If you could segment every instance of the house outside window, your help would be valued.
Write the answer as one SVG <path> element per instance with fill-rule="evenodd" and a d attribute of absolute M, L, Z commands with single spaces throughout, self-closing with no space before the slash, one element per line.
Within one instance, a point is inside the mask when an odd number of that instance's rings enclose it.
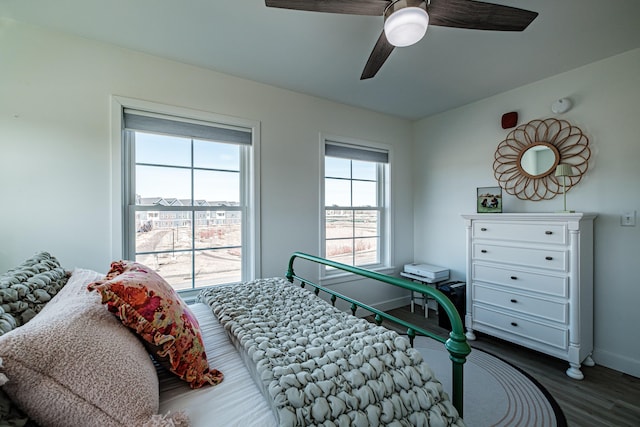
<path fill-rule="evenodd" d="M 123 112 L 123 200 L 123 241 L 125 258 L 137 261 L 154 269 L 178 291 L 187 291 L 214 285 L 244 281 L 255 277 L 257 232 L 252 223 L 256 197 L 254 182 L 254 140 L 252 128 L 184 118 L 125 108 Z"/>
<path fill-rule="evenodd" d="M 390 266 L 390 247 L 389 225 L 390 221 L 389 184 L 389 152 L 388 148 L 360 141 L 345 140 L 341 138 L 324 138 L 324 168 L 322 226 L 323 238 L 323 256 L 331 260 L 349 265 L 370 268 L 381 268 Z M 328 267 L 324 272 L 329 276 L 337 270 Z"/>

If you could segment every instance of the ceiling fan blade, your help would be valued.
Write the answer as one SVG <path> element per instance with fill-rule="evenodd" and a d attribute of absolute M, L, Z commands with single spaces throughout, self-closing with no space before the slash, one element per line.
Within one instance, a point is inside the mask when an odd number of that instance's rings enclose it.
<path fill-rule="evenodd" d="M 537 12 L 501 5 L 470 0 L 431 0 L 428 10 L 430 25 L 481 30 L 508 31 L 522 31 L 538 16 Z"/>
<path fill-rule="evenodd" d="M 388 42 L 383 30 L 373 49 L 362 73 L 360 80 L 368 79 L 374 77 L 394 49 L 394 46 Z"/>
<path fill-rule="evenodd" d="M 346 14 L 382 16 L 385 9 L 391 1 L 389 0 L 265 0 L 266 7 L 271 7 L 298 10 L 321 12 Z"/>

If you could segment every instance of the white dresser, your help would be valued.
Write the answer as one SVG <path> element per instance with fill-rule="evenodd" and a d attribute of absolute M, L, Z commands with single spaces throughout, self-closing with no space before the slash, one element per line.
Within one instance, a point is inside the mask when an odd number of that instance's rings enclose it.
<path fill-rule="evenodd" d="M 467 301 L 465 322 L 468 340 L 476 339 L 474 329 L 542 352 L 568 361 L 570 366 L 566 372 L 570 378 L 582 379 L 581 364 L 593 366 L 591 355 L 593 348 L 593 223 L 596 215 L 579 213 L 503 213 L 499 214 L 464 214 L 467 240 Z"/>

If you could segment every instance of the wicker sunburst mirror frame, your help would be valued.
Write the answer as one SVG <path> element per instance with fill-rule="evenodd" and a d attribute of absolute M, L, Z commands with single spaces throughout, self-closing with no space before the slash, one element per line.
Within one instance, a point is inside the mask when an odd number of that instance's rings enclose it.
<path fill-rule="evenodd" d="M 579 182 L 588 169 L 588 163 L 591 153 L 587 136 L 577 127 L 564 120 L 550 118 L 533 120 L 514 129 L 507 136 L 497 147 L 493 165 L 494 175 L 501 187 L 509 194 L 515 195 L 518 199 L 534 201 L 548 200 L 563 192 L 562 181 L 554 174 L 557 164 L 570 164 L 575 175 L 566 177 L 566 187 L 567 191 Z"/>

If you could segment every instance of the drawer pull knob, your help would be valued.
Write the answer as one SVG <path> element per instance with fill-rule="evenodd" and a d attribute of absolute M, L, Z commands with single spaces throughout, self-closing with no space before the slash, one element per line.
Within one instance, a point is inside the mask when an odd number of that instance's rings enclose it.
<path fill-rule="evenodd" d="M 487 253 L 487 250 L 486 249 L 482 249 L 481 252 L 482 253 Z"/>
<path fill-rule="evenodd" d="M 545 231 L 545 234 L 547 235 L 551 235 L 554 233 L 551 231 Z"/>
<path fill-rule="evenodd" d="M 518 300 L 514 299 L 509 300 L 513 303 L 517 303 L 517 301 Z"/>
<path fill-rule="evenodd" d="M 518 325 L 516 322 L 511 322 L 511 325 L 515 327 L 519 326 Z"/>
<path fill-rule="evenodd" d="M 546 256 L 545 259 L 549 261 L 553 260 L 553 257 L 549 256 Z"/>
<path fill-rule="evenodd" d="M 517 280 L 517 276 L 511 276 L 510 278 L 513 280 Z"/>
<path fill-rule="evenodd" d="M 480 230 L 484 232 L 485 231 L 487 231 L 487 228 L 483 227 L 480 229 Z"/>

